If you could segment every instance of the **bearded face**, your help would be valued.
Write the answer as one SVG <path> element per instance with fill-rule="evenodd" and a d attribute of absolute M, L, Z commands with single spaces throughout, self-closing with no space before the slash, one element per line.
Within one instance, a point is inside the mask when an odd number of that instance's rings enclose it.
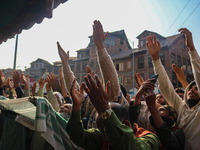
<path fill-rule="evenodd" d="M 196 105 L 199 101 L 200 99 L 199 92 L 196 85 L 193 85 L 190 89 L 187 94 L 187 100 L 190 106 L 191 105 Z"/>

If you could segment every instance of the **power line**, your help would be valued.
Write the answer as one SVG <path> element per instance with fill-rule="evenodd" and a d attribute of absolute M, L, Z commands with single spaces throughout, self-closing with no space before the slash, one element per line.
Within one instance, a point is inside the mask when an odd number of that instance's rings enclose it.
<path fill-rule="evenodd" d="M 171 28 L 174 24 L 178 18 L 182 13 L 190 1 L 191 0 L 188 0 L 188 1 L 184 7 L 179 14 L 175 19 L 168 29 L 165 33 L 164 35 L 166 35 Z"/>
<path fill-rule="evenodd" d="M 185 23 L 191 16 L 193 14 L 200 4 L 200 1 L 196 7 L 187 18 L 180 27 L 182 27 Z"/>

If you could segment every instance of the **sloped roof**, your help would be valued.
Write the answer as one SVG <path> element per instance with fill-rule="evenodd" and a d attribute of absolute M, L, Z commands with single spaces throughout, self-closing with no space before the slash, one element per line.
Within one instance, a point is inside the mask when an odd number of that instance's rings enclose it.
<path fill-rule="evenodd" d="M 87 60 L 89 59 L 89 57 L 85 57 L 83 58 L 79 58 L 74 60 L 74 61 L 78 61 Z"/>
<path fill-rule="evenodd" d="M 160 40 L 160 41 L 165 39 L 165 37 L 164 37 L 159 34 L 158 33 L 146 30 L 144 30 L 141 34 L 136 37 L 137 39 L 141 39 L 139 38 L 143 35 L 148 35 L 146 34 L 150 35 L 154 35 L 152 34 L 156 35 L 157 39 Z"/>
<path fill-rule="evenodd" d="M 120 38 L 121 39 L 124 41 L 126 41 L 128 48 L 131 49 L 131 47 L 129 43 L 126 35 L 124 30 L 119 30 L 121 31 L 109 32 L 108 31 L 108 35 L 109 35 Z M 89 46 L 94 44 L 93 41 L 92 39 L 88 45 L 88 48 Z M 92 37 L 93 36 L 89 36 L 90 40 Z"/>
<path fill-rule="evenodd" d="M 1 19 L 0 26 L 0 44 L 7 41 L 7 39 L 12 38 L 17 34 L 19 34 L 25 29 L 29 29 L 36 23 L 40 24 L 46 16 L 46 18 L 52 18 L 52 12 L 60 3 L 64 3 L 68 0 L 8 0 L 1 0 L 0 3 L 0 12 L 1 10 L 0 17 L 0 21 Z"/>
<path fill-rule="evenodd" d="M 113 61 L 114 60 L 125 58 L 129 56 L 133 53 L 134 50 L 132 49 L 128 50 L 122 50 L 116 53 L 110 55 Z"/>
<path fill-rule="evenodd" d="M 49 65 L 53 65 L 52 64 L 45 60 L 40 58 L 38 58 L 38 59 L 32 62 L 31 61 L 31 65 L 33 63 L 41 62 L 45 63 Z"/>

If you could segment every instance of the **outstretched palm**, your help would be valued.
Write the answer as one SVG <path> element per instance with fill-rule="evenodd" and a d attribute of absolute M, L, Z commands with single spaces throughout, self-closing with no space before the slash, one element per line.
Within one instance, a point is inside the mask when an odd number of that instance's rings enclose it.
<path fill-rule="evenodd" d="M 57 43 L 57 46 L 59 55 L 62 61 L 62 63 L 67 63 L 68 65 L 69 55 L 69 51 L 67 51 L 67 54 L 60 45 L 58 41 Z"/>

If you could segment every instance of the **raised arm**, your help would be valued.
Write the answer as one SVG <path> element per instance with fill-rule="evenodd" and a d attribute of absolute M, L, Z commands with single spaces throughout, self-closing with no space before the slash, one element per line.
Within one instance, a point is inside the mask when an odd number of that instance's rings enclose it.
<path fill-rule="evenodd" d="M 194 76 L 194 78 L 196 82 L 196 84 L 198 88 L 199 91 L 200 89 L 200 59 L 199 55 L 196 50 L 193 42 L 192 34 L 189 30 L 185 28 L 180 28 L 182 29 L 177 30 L 183 34 L 185 34 L 185 42 L 189 50 L 189 54 L 192 67 L 192 71 Z"/>
<path fill-rule="evenodd" d="M 157 41 L 155 34 L 153 37 L 153 40 L 151 36 L 148 37 L 148 40 L 146 44 L 147 46 L 147 48 L 152 58 L 154 67 L 154 70 L 156 74 L 159 74 L 158 80 L 159 86 L 159 90 L 160 88 L 161 93 L 165 98 L 169 104 L 170 105 L 176 109 L 177 112 L 179 107 L 182 103 L 182 102 L 181 98 L 177 95 L 171 82 L 159 58 L 159 54 L 161 47 L 160 43 L 161 42 Z"/>
<path fill-rule="evenodd" d="M 53 83 L 56 79 L 54 75 L 55 74 L 51 74 L 47 76 L 46 80 L 47 82 L 46 87 L 48 100 L 53 107 L 56 112 L 60 109 L 60 106 L 59 106 L 57 98 L 55 97 L 53 93 L 52 86 Z"/>
<path fill-rule="evenodd" d="M 174 72 L 175 72 L 177 77 L 179 81 L 182 85 L 185 90 L 186 88 L 188 84 L 188 83 L 185 76 L 183 68 L 183 65 L 180 69 L 177 65 L 173 64 L 172 63 L 172 68 Z"/>
<path fill-rule="evenodd" d="M 29 74 L 27 74 L 27 76 L 24 75 L 22 71 L 20 73 L 20 77 L 25 85 L 23 97 L 31 96 L 30 95 L 30 83 Z"/>
<path fill-rule="evenodd" d="M 61 89 L 61 93 L 64 98 L 65 99 L 66 99 L 68 95 L 67 94 L 66 84 L 65 83 L 63 71 L 63 67 L 62 66 L 59 70 L 59 74 Z"/>
<path fill-rule="evenodd" d="M 84 98 L 83 87 L 83 85 L 80 86 L 80 88 L 79 92 L 75 84 L 76 80 L 76 78 L 73 82 L 71 89 L 71 94 L 73 102 L 72 111 L 72 112 L 71 116 L 67 125 L 67 131 L 72 141 L 79 146 L 83 147 L 83 148 L 92 150 L 95 149 L 100 148 L 102 144 L 102 138 L 101 133 L 97 130 L 96 129 L 86 130 L 83 129 L 83 125 L 81 120 L 80 113 L 82 102 Z"/>
<path fill-rule="evenodd" d="M 94 42 L 97 48 L 97 55 L 98 63 L 100 68 L 101 74 L 103 78 L 105 84 L 108 81 L 110 81 L 111 85 L 111 101 L 117 101 L 120 94 L 120 86 L 119 84 L 117 72 L 114 65 L 112 60 L 110 56 L 105 48 L 103 44 L 104 40 L 106 39 L 107 33 L 104 34 L 103 28 L 100 22 L 100 21 L 95 20 L 94 22 L 93 29 L 93 36 Z"/>
<path fill-rule="evenodd" d="M 70 91 L 70 90 L 72 83 L 75 78 L 74 73 L 72 71 L 70 66 L 69 65 L 69 61 L 68 63 L 69 57 L 69 51 L 66 53 L 60 45 L 59 42 L 57 42 L 58 52 L 61 59 L 63 68 L 65 83 L 68 91 Z M 76 83 L 77 89 L 79 89 L 79 85 L 77 81 Z"/>

